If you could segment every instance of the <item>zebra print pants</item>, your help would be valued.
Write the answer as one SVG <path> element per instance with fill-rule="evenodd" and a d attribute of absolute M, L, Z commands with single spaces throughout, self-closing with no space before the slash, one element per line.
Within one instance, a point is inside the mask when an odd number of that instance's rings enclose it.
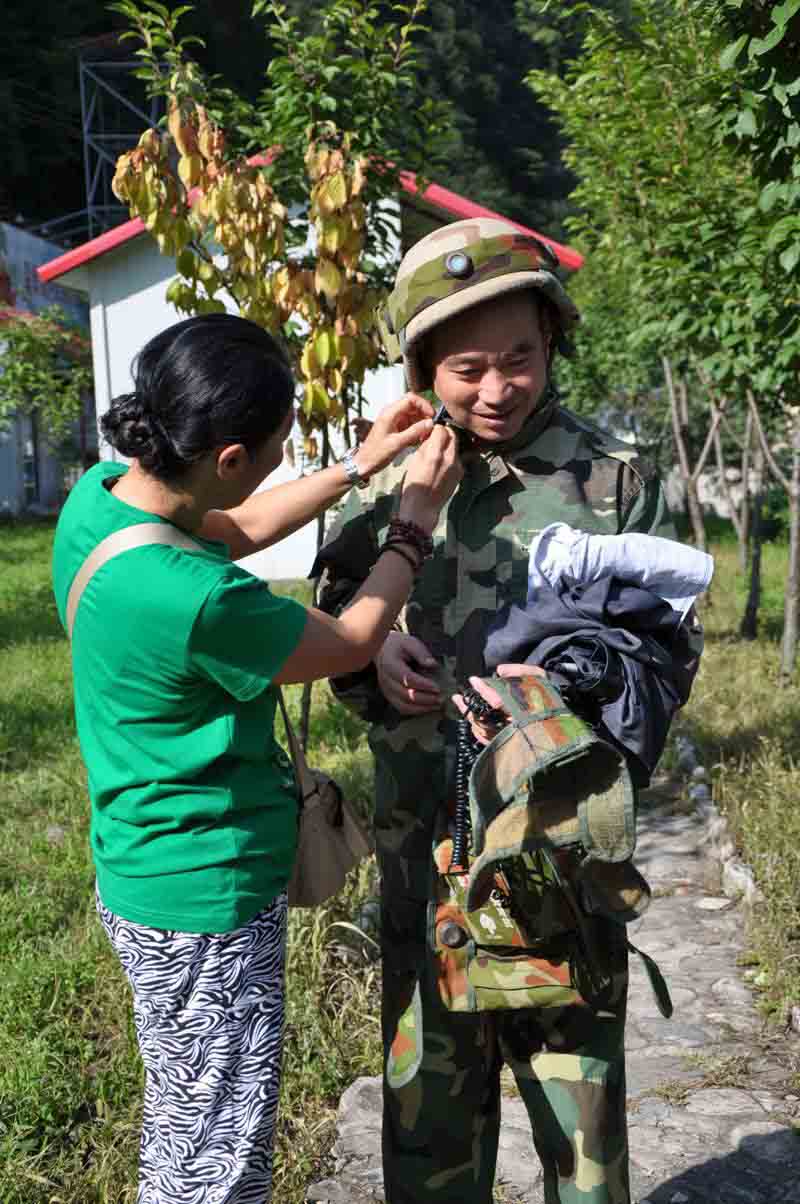
<path fill-rule="evenodd" d="M 203 935 L 150 928 L 117 917 L 97 899 L 98 913 L 133 989 L 134 1021 L 146 1074 L 137 1204 L 266 1204 L 271 1194 L 272 1151 L 279 1092 L 284 1016 L 284 987 L 287 905 L 285 893 L 243 927 L 225 934 Z"/>

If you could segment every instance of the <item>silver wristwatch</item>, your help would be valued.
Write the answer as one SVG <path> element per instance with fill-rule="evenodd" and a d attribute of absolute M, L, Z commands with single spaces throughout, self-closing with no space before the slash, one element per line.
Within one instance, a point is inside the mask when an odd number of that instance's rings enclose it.
<path fill-rule="evenodd" d="M 363 477 L 355 459 L 358 448 L 349 448 L 342 456 L 339 463 L 342 465 L 351 484 L 359 488 L 364 488 L 368 483 L 368 477 Z"/>

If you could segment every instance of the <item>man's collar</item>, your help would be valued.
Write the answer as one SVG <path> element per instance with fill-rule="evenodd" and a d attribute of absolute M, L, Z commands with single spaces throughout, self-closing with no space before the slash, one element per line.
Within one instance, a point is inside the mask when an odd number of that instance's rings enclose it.
<path fill-rule="evenodd" d="M 515 454 L 529 446 L 550 424 L 561 399 L 554 386 L 549 384 L 542 400 L 513 438 L 501 443 L 485 442 L 476 439 L 470 452 L 486 462 L 490 469 L 491 482 L 495 482 L 507 474 L 509 462 L 513 461 Z"/>
<path fill-rule="evenodd" d="M 539 404 L 530 415 L 516 436 L 502 444 L 497 444 L 487 449 L 507 460 L 517 452 L 528 446 L 535 439 L 548 427 L 558 407 L 560 399 L 557 391 L 552 385 L 548 385 L 547 390 Z"/>

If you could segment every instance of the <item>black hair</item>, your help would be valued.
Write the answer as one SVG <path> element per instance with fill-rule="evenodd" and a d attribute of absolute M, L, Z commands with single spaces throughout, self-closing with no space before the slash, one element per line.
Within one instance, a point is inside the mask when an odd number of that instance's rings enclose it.
<path fill-rule="evenodd" d="M 287 354 L 270 334 L 250 320 L 228 314 L 217 313 L 193 317 L 178 323 L 152 338 L 137 355 L 132 366 L 135 391 L 115 398 L 100 422 L 106 441 L 125 456 L 137 459 L 146 472 L 167 482 L 184 474 L 192 465 L 217 447 L 240 442 L 251 456 L 281 425 L 294 399 L 294 382 Z"/>

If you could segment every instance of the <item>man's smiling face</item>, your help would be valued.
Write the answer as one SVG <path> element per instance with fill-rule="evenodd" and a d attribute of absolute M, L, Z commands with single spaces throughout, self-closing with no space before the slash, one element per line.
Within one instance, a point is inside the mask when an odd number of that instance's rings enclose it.
<path fill-rule="evenodd" d="M 537 407 L 546 386 L 550 333 L 543 329 L 538 305 L 531 292 L 517 292 L 487 301 L 455 317 L 431 331 L 427 359 L 433 371 L 433 389 L 455 423 L 488 443 L 502 443 L 514 437 Z"/>

